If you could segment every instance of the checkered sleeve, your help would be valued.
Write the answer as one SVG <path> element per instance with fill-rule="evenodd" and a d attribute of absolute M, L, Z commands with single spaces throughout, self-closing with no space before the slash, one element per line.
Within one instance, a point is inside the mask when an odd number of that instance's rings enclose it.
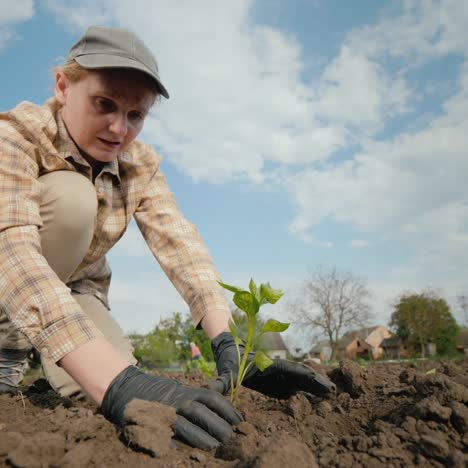
<path fill-rule="evenodd" d="M 42 225 L 40 214 L 41 184 L 38 178 L 40 170 L 36 161 L 37 149 L 11 125 L 0 119 L 0 307 L 19 332 L 23 333 L 36 348 L 46 357 L 56 362 L 66 354 L 90 340 L 101 335 L 94 324 L 86 317 L 66 286 L 55 274 L 41 253 L 39 230 Z"/>
<path fill-rule="evenodd" d="M 216 281 L 221 278 L 214 266 L 208 251 L 195 226 L 186 220 L 176 205 L 174 197 L 170 191 L 164 176 L 158 168 L 153 175 L 144 192 L 145 193 L 134 216 L 137 223 L 150 249 L 166 274 L 188 305 L 194 322 L 197 327 L 205 315 L 215 313 L 230 318 L 230 313 L 224 291 Z"/>

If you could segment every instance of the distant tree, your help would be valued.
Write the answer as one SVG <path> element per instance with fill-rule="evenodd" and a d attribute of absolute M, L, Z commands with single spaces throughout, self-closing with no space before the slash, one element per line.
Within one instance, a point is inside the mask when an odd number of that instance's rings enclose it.
<path fill-rule="evenodd" d="M 149 333 L 145 335 L 130 335 L 133 344 L 135 357 L 144 365 L 151 365 L 159 367 L 166 366 L 175 361 L 183 362 L 191 359 L 190 342 L 196 343 L 205 359 L 209 361 L 213 360 L 210 341 L 204 331 L 196 329 L 191 318 L 178 312 L 174 312 L 171 316 L 160 320 L 159 324 Z"/>
<path fill-rule="evenodd" d="M 397 335 L 405 342 L 416 349 L 419 348 L 422 357 L 425 357 L 425 351 L 427 343 L 435 343 L 439 353 L 446 353 L 452 351 L 455 347 L 455 341 L 459 328 L 451 312 L 448 304 L 444 299 L 437 296 L 435 292 L 428 290 L 419 294 L 409 293 L 403 294 L 394 306 L 394 310 L 391 317 L 390 326 L 395 330 Z"/>
<path fill-rule="evenodd" d="M 191 318 L 192 317 L 187 317 L 186 321 L 184 325 L 184 332 L 186 339 L 186 343 L 194 342 L 199 348 L 203 357 L 208 361 L 214 361 L 213 353 L 211 347 L 211 342 L 206 334 L 203 329 L 196 329 Z M 190 352 L 190 348 L 188 347 L 184 349 L 186 349 L 188 354 Z"/>
<path fill-rule="evenodd" d="M 371 295 L 364 280 L 347 271 L 341 271 L 334 267 L 318 267 L 308 275 L 302 286 L 295 302 L 289 304 L 292 317 L 299 322 L 312 326 L 322 335 L 327 337 L 332 353 L 332 359 L 336 356 L 338 342 L 344 332 L 348 329 L 355 326 L 362 327 L 368 325 L 371 316 L 368 301 Z"/>

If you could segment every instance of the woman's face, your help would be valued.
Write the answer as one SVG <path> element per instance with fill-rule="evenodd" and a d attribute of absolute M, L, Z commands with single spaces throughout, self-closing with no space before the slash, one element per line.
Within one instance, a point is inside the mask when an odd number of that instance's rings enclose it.
<path fill-rule="evenodd" d="M 148 79 L 140 73 L 130 70 L 122 70 L 102 69 L 98 71 L 89 71 L 85 77 L 77 82 L 70 82 L 62 72 L 57 73 L 55 91 L 57 99 L 63 104 L 62 115 L 64 122 L 71 137 L 89 163 L 93 167 L 99 162 L 103 163 L 112 161 L 132 143 L 142 129 L 146 117 L 155 99 L 154 92 L 148 87 Z"/>

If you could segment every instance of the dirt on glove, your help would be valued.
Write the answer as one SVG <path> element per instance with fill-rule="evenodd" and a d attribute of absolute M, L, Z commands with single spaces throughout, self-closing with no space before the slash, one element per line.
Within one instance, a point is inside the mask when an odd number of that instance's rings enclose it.
<path fill-rule="evenodd" d="M 237 405 L 246 419 L 236 428 L 235 437 L 228 443 L 208 453 L 171 440 L 172 432 L 170 428 L 175 418 L 174 410 L 155 403 L 136 401 L 126 411 L 127 429 L 121 432 L 103 418 L 93 404 L 73 399 L 62 398 L 50 389 L 45 381 L 39 380 L 16 396 L 0 395 L 0 466 L 31 467 L 57 466 L 62 467 L 94 466 L 105 467 L 269 467 L 338 467 L 361 466 L 372 467 L 464 467 L 468 465 L 468 359 L 460 362 L 444 361 L 440 362 L 420 361 L 415 364 L 371 363 L 364 367 L 355 362 L 343 361 L 336 369 L 321 368 L 338 387 L 336 398 L 324 399 L 301 393 L 285 401 L 278 401 L 243 388 Z M 171 375 L 187 385 L 202 386 L 208 382 L 201 374 Z"/>

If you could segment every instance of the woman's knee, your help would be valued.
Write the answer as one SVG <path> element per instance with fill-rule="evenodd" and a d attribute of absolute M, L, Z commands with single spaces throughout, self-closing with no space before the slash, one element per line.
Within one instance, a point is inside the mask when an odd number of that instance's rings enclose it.
<path fill-rule="evenodd" d="M 94 229 L 94 225 L 97 211 L 97 197 L 94 185 L 84 176 L 78 173 L 70 171 L 56 171 L 43 176 L 39 179 L 44 186 L 41 207 L 41 211 L 44 225 L 53 224 L 55 230 L 61 230 L 64 236 L 73 238 Z"/>
<path fill-rule="evenodd" d="M 94 236 L 95 222 L 97 211 L 97 196 L 93 184 L 81 174 L 69 171 L 57 171 L 43 176 L 39 179 L 43 185 L 42 197 L 40 211 L 43 224 L 40 230 L 42 253 L 49 264 L 62 281 L 66 282 L 83 260 L 88 250 Z"/>

